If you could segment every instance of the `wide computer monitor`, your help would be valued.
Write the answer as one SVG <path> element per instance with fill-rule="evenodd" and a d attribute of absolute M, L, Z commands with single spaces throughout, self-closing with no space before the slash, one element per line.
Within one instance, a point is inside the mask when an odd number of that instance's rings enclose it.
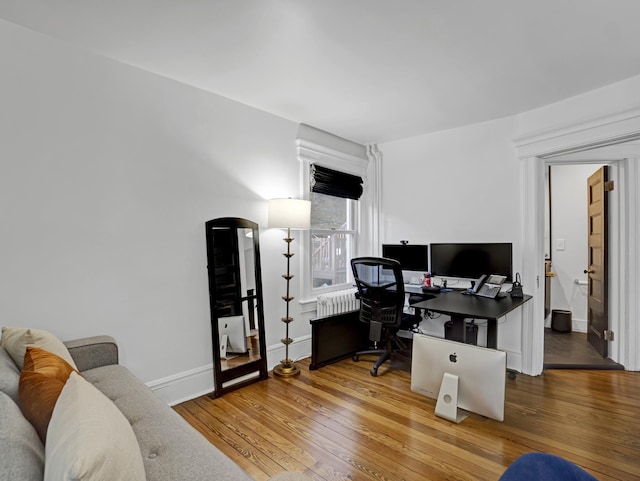
<path fill-rule="evenodd" d="M 435 413 L 439 416 L 458 423 L 466 417 L 465 410 L 500 421 L 504 418 L 506 364 L 506 352 L 428 336 L 415 333 L 413 339 L 411 373 L 411 390 L 437 400 Z"/>
<path fill-rule="evenodd" d="M 512 243 L 432 243 L 430 247 L 431 255 L 431 269 L 432 275 L 440 277 L 463 278 L 476 279 L 484 275 L 496 274 L 506 276 L 506 281 L 511 281 L 513 272 L 512 251 Z"/>
<path fill-rule="evenodd" d="M 415 271 L 425 273 L 429 271 L 429 267 L 428 256 L 429 252 L 428 245 L 412 244 L 382 244 L 382 257 L 397 260 L 401 265 L 402 271 Z"/>

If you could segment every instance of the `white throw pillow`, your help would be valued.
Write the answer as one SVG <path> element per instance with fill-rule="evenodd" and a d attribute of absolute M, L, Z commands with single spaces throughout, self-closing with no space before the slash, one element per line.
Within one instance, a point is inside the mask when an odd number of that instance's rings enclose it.
<path fill-rule="evenodd" d="M 28 328 L 3 327 L 0 342 L 0 346 L 4 348 L 21 371 L 24 365 L 24 358 L 27 346 L 34 346 L 43 349 L 60 357 L 69 363 L 76 370 L 78 369 L 65 345 L 54 335 L 50 332 L 38 329 Z"/>
<path fill-rule="evenodd" d="M 56 403 L 49 426 L 45 447 L 45 481 L 104 481 L 109 480 L 132 481 L 145 481 L 145 473 L 139 445 L 130 424 L 114 403 L 76 372 L 72 372 Z"/>

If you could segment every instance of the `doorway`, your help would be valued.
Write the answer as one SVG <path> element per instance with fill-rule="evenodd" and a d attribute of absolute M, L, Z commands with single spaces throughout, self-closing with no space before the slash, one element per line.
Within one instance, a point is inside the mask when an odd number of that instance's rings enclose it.
<path fill-rule="evenodd" d="M 534 296 L 523 321 L 522 338 L 522 372 L 531 375 L 538 375 L 542 373 L 544 361 L 544 166 L 546 162 L 561 156 L 580 155 L 586 160 L 594 149 L 609 149 L 605 158 L 619 159 L 619 205 L 615 208 L 617 226 L 613 231 L 618 234 L 618 253 L 610 261 L 614 274 L 610 276 L 609 298 L 616 339 L 610 346 L 612 359 L 625 366 L 627 370 L 640 370 L 640 355 L 637 348 L 640 343 L 640 297 L 636 295 L 640 287 L 640 259 L 638 252 L 640 233 L 635 227 L 640 221 L 640 148 L 632 142 L 640 138 L 640 107 L 620 113 L 614 113 L 591 120 L 516 139 L 516 144 L 523 168 L 522 186 L 523 194 L 522 226 L 523 230 L 523 282 Z"/>
<path fill-rule="evenodd" d="M 588 276 L 585 269 L 589 263 L 588 247 L 587 182 L 591 175 L 607 164 L 591 162 L 580 163 L 576 162 L 564 163 L 561 158 L 546 164 L 548 185 L 544 192 L 549 196 L 546 204 L 545 259 L 550 265 L 550 273 L 545 272 L 548 290 L 545 301 L 549 308 L 545 309 L 544 346 L 544 369 L 559 368 L 584 369 L 622 369 L 621 365 L 602 355 L 587 340 L 588 324 Z M 605 168 L 616 170 L 617 166 L 613 163 Z"/>

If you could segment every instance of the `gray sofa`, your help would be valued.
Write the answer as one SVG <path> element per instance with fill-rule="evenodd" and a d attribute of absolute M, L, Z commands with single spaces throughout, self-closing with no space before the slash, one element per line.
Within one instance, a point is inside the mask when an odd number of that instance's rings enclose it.
<path fill-rule="evenodd" d="M 171 408 L 162 401 L 129 371 L 118 363 L 118 349 L 115 340 L 108 336 L 98 336 L 65 343 L 81 374 L 104 394 L 113 401 L 132 426 L 140 447 L 147 479 L 151 481 L 202 480 L 231 481 L 252 481 L 249 477 L 229 458 L 210 443 Z M 5 350 L 0 347 L 0 391 L 7 395 L 0 395 L 0 450 L 9 449 L 0 458 L 0 480 L 36 479 L 42 467 L 38 457 L 20 455 L 15 450 L 18 438 L 22 435 L 18 430 L 25 430 L 25 425 L 12 422 L 21 414 L 17 406 L 19 370 Z M 302 479 L 295 473 L 282 473 L 271 479 Z M 40 443 L 37 437 L 28 442 Z M 37 451 L 37 445 L 30 451 Z M 11 456 L 13 448 L 15 456 Z"/>

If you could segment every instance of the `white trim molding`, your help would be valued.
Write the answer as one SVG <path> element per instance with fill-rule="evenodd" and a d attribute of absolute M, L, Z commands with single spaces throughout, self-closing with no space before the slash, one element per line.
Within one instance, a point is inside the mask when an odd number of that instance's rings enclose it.
<path fill-rule="evenodd" d="M 296 146 L 298 159 L 305 163 L 318 163 L 325 167 L 366 178 L 369 159 L 367 154 L 367 150 L 365 146 L 305 124 L 300 124 L 297 135 Z"/>
<path fill-rule="evenodd" d="M 158 397 L 168 404 L 172 406 L 206 394 L 212 393 L 214 390 L 213 377 L 213 364 L 211 363 L 156 380 L 145 383 Z"/>
<path fill-rule="evenodd" d="M 622 285 L 618 297 L 620 308 L 619 313 L 621 330 L 624 334 L 619 343 L 621 363 L 629 370 L 640 371 L 640 298 L 638 294 L 640 289 L 640 168 L 640 156 L 625 161 L 620 181 L 624 188 L 626 201 L 624 205 L 624 219 L 626 226 L 626 235 L 620 239 L 621 247 L 620 264 L 628 268 L 622 269 L 620 281 Z"/>
<path fill-rule="evenodd" d="M 296 140 L 297 155 L 299 160 L 311 163 L 316 162 L 325 167 L 351 174 L 358 175 L 365 180 L 367 173 L 367 159 L 363 159 L 359 157 L 336 150 L 300 139 Z"/>
<path fill-rule="evenodd" d="M 539 162 L 536 157 L 522 160 L 522 204 L 523 208 L 522 217 L 524 221 L 521 226 L 523 243 L 521 264 L 523 268 L 522 281 L 528 294 L 534 297 L 523 306 L 524 311 L 522 331 L 522 372 L 531 375 L 539 375 L 542 371 L 544 359 L 544 224 L 545 217 L 544 210 L 544 162 Z"/>
<path fill-rule="evenodd" d="M 589 118 L 578 122 L 531 133 L 519 137 L 514 140 L 520 158 L 545 157 L 560 155 L 628 142 L 640 138 L 640 104 L 625 110 Z"/>
<path fill-rule="evenodd" d="M 380 244 L 381 234 L 382 202 L 382 181 L 381 177 L 382 167 L 383 155 L 376 144 L 367 145 L 367 153 L 369 160 L 369 167 L 370 173 L 367 187 L 370 191 L 369 213 L 361 212 L 362 216 L 367 219 L 368 225 L 363 222 L 363 228 L 362 232 L 368 232 L 369 238 L 366 247 L 363 243 L 361 252 L 370 252 L 376 255 L 380 255 L 381 243 Z"/>

